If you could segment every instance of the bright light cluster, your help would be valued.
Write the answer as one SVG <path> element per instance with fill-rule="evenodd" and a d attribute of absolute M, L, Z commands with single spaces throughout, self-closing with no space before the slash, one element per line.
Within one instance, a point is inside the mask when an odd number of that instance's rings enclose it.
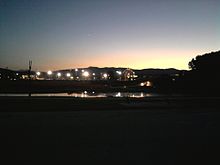
<path fill-rule="evenodd" d="M 89 72 L 88 71 L 84 71 L 83 74 L 83 76 L 88 77 L 89 76 Z"/>
<path fill-rule="evenodd" d="M 47 73 L 48 75 L 52 75 L 52 71 L 49 70 Z"/>
<path fill-rule="evenodd" d="M 36 72 L 37 76 L 40 76 L 42 74 L 39 72 L 40 71 Z"/>

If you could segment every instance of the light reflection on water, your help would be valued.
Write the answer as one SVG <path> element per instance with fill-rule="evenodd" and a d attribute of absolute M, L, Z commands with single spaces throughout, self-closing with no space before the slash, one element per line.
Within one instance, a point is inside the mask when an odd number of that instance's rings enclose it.
<path fill-rule="evenodd" d="M 98 93 L 92 92 L 90 93 L 86 91 L 85 91 L 81 93 L 45 93 L 35 94 L 31 94 L 32 97 L 38 96 L 57 97 L 55 96 L 60 97 L 58 96 L 67 97 L 73 97 L 88 98 L 105 97 L 132 97 L 137 98 L 148 97 L 161 96 L 158 94 L 153 93 L 135 92 L 122 92 L 104 93 Z M 0 94 L 0 96 L 22 96 L 20 97 L 24 96 L 28 96 L 28 94 Z"/>

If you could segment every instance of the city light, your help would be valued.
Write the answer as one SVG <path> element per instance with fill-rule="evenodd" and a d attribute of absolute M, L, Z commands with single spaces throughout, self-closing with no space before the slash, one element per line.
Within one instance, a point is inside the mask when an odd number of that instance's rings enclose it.
<path fill-rule="evenodd" d="M 69 77 L 72 75 L 69 73 L 67 73 L 66 76 Z"/>
<path fill-rule="evenodd" d="M 140 86 L 144 86 L 146 84 L 144 83 L 140 83 Z"/>
<path fill-rule="evenodd" d="M 95 73 L 91 74 L 94 76 L 95 76 Z"/>
<path fill-rule="evenodd" d="M 105 79 L 109 76 L 105 73 L 104 72 L 103 76 Z"/>
<path fill-rule="evenodd" d="M 59 73 L 58 71 L 57 76 L 60 77 L 61 75 L 60 71 Z"/>
<path fill-rule="evenodd" d="M 121 75 L 123 73 L 120 71 L 116 71 L 117 74 Z"/>
<path fill-rule="evenodd" d="M 147 81 L 146 83 L 146 87 L 147 85 L 148 87 L 152 85 L 151 84 L 150 81 Z"/>
<path fill-rule="evenodd" d="M 36 76 L 40 76 L 41 73 L 39 71 L 35 73 L 38 75 Z"/>
<path fill-rule="evenodd" d="M 77 72 L 78 70 L 76 67 L 75 71 Z"/>
<path fill-rule="evenodd" d="M 119 97 L 121 97 L 121 93 L 119 92 L 114 96 Z"/>
<path fill-rule="evenodd" d="M 84 71 L 83 74 L 83 76 L 88 77 L 89 76 L 89 72 L 88 71 Z"/>
<path fill-rule="evenodd" d="M 152 86 L 151 82 L 149 81 L 145 82 L 140 83 L 140 86 L 145 86 L 149 87 Z"/>
<path fill-rule="evenodd" d="M 52 75 L 52 71 L 49 70 L 47 73 L 48 75 Z"/>

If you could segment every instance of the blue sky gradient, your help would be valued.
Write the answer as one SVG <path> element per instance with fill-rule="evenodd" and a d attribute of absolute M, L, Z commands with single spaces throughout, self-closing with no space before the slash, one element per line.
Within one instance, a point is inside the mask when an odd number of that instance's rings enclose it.
<path fill-rule="evenodd" d="M 37 70 L 59 69 L 83 67 L 93 66 L 104 67 L 102 66 L 129 67 L 138 69 L 145 68 L 167 68 L 188 69 L 187 65 L 189 60 L 199 54 L 219 50 L 220 40 L 220 1 L 216 0 L 188 0 L 184 1 L 170 0 L 73 0 L 0 0 L 0 67 L 8 67 L 14 69 L 26 69 L 30 58 L 33 62 L 33 68 Z"/>

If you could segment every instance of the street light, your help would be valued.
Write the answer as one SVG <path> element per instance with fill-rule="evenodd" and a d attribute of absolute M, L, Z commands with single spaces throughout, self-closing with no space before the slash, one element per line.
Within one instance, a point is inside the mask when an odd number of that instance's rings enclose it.
<path fill-rule="evenodd" d="M 105 73 L 104 72 L 103 76 L 105 79 L 109 76 Z"/>
<path fill-rule="evenodd" d="M 116 71 L 117 74 L 120 75 L 123 73 L 120 71 Z"/>
<path fill-rule="evenodd" d="M 57 74 L 58 77 L 61 77 L 61 73 L 59 71 Z"/>
<path fill-rule="evenodd" d="M 72 75 L 69 73 L 67 73 L 66 76 L 69 77 Z"/>
<path fill-rule="evenodd" d="M 114 96 L 119 97 L 121 97 L 121 93 L 119 92 Z"/>
<path fill-rule="evenodd" d="M 140 86 L 144 86 L 146 84 L 142 82 L 141 84 L 140 82 Z"/>
<path fill-rule="evenodd" d="M 47 73 L 48 75 L 52 75 L 52 71 L 49 70 Z"/>
<path fill-rule="evenodd" d="M 37 76 L 40 76 L 42 74 L 39 72 L 40 71 L 36 72 Z"/>
<path fill-rule="evenodd" d="M 88 71 L 84 71 L 83 74 L 84 77 L 88 77 L 89 76 L 89 72 Z"/>
<path fill-rule="evenodd" d="M 150 87 L 151 86 L 151 82 L 149 81 L 147 81 L 146 84 L 146 86 Z"/>
<path fill-rule="evenodd" d="M 53 72 L 49 70 L 47 73 L 49 77 L 49 81 L 50 80 L 52 73 Z"/>

